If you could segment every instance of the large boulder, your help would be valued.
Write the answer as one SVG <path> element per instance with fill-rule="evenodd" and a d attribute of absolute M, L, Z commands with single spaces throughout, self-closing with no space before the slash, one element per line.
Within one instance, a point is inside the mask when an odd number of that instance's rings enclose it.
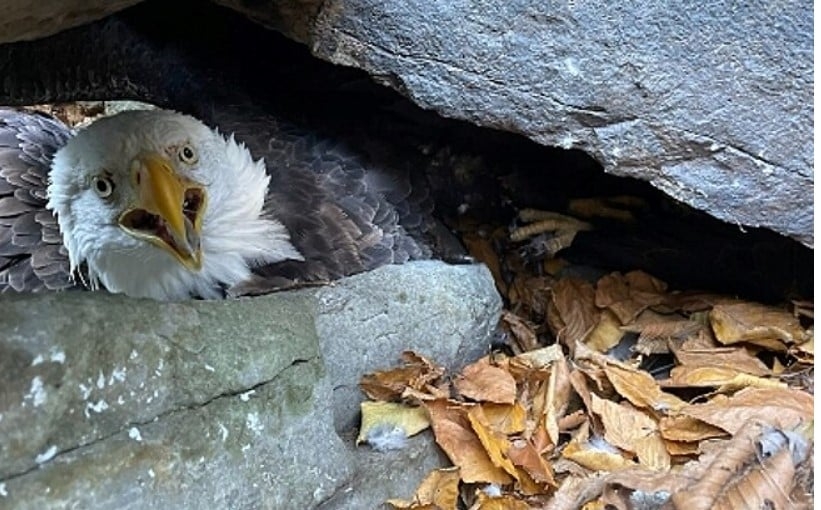
<path fill-rule="evenodd" d="M 0 43 L 4 43 L 34 39 L 47 36 L 69 28 L 100 19 L 106 16 L 137 3 L 142 0 L 47 0 L 35 2 L 24 0 L 0 0 Z"/>
<path fill-rule="evenodd" d="M 409 496 L 428 470 L 443 464 L 429 434 L 411 441 L 408 449 L 382 454 L 351 444 L 360 396 L 355 390 L 362 373 L 394 364 L 403 350 L 412 349 L 453 367 L 477 358 L 487 348 L 499 314 L 500 300 L 485 266 L 448 266 L 439 262 L 427 261 L 386 267 L 323 287 L 237 300 L 161 303 L 101 293 L 72 292 L 54 295 L 0 296 L 0 508 L 317 508 L 374 508 L 386 497 Z"/>
<path fill-rule="evenodd" d="M 304 0 L 247 2 L 243 0 L 215 0 L 308 45 L 316 56 L 340 64 L 361 68 L 425 108 L 484 126 L 521 133 L 542 144 L 585 150 L 603 164 L 605 171 L 646 180 L 675 198 L 733 224 L 765 227 L 813 245 L 813 13 L 810 5 L 794 0 L 776 3 L 759 0 L 748 2 L 609 2 L 516 0 L 489 3 L 465 1 Z"/>

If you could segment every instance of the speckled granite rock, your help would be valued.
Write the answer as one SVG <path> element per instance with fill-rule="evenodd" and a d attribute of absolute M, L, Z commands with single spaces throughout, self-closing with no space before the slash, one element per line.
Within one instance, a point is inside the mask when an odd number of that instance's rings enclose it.
<path fill-rule="evenodd" d="M 168 304 L 98 293 L 80 292 L 34 296 L 3 296 L 0 320 L 0 508 L 70 507 L 95 508 L 353 508 L 373 508 L 387 497 L 409 495 L 427 470 L 441 462 L 429 436 L 418 440 L 405 458 L 402 450 L 384 458 L 392 467 L 401 466 L 401 476 L 390 476 L 372 453 L 351 446 L 351 432 L 359 397 L 352 391 L 362 371 L 393 364 L 403 349 L 414 349 L 452 366 L 472 360 L 486 348 L 501 305 L 488 271 L 482 266 L 451 266 L 431 261 L 388 267 L 340 281 L 336 285 L 235 301 L 195 301 Z"/>

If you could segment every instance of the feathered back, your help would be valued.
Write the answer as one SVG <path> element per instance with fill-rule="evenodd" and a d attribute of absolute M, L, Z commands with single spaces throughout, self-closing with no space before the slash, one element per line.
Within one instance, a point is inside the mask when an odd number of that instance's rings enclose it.
<path fill-rule="evenodd" d="M 60 122 L 44 115 L 0 108 L 0 291 L 9 290 L 22 291 L 57 290 L 75 286 L 70 276 L 68 260 L 56 220 L 50 211 L 45 209 L 49 170 L 54 153 L 71 137 L 71 130 Z"/>

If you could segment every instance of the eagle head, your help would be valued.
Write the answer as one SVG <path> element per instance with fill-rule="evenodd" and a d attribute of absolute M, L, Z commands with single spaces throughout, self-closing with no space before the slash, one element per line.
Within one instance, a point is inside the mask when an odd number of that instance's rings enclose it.
<path fill-rule="evenodd" d="M 85 265 L 90 288 L 105 287 L 108 291 L 163 300 L 183 299 L 193 296 L 212 298 L 221 296 L 223 290 L 248 279 L 254 266 L 290 259 L 303 260 L 284 226 L 264 210 L 269 180 L 263 160 L 255 161 L 245 146 L 191 117 L 166 110 L 127 111 L 96 121 L 75 135 L 55 155 L 49 177 L 47 206 L 56 215 L 73 274 Z"/>

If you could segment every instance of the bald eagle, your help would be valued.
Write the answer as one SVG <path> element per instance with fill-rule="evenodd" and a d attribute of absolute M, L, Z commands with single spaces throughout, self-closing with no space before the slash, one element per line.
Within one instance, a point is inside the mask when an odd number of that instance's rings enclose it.
<path fill-rule="evenodd" d="M 0 290 L 31 291 L 64 289 L 79 286 L 162 300 L 177 300 L 191 297 L 216 298 L 226 295 L 261 292 L 293 283 L 330 280 L 387 264 L 431 257 L 431 247 L 419 237 L 429 223 L 430 206 L 415 198 L 405 176 L 371 166 L 358 155 L 304 135 L 287 139 L 285 128 L 274 134 L 258 133 L 249 139 L 255 146 L 257 159 L 245 144 L 187 115 L 165 110 L 126 111 L 97 121 L 76 133 L 56 119 L 40 114 L 0 108 Z"/>

